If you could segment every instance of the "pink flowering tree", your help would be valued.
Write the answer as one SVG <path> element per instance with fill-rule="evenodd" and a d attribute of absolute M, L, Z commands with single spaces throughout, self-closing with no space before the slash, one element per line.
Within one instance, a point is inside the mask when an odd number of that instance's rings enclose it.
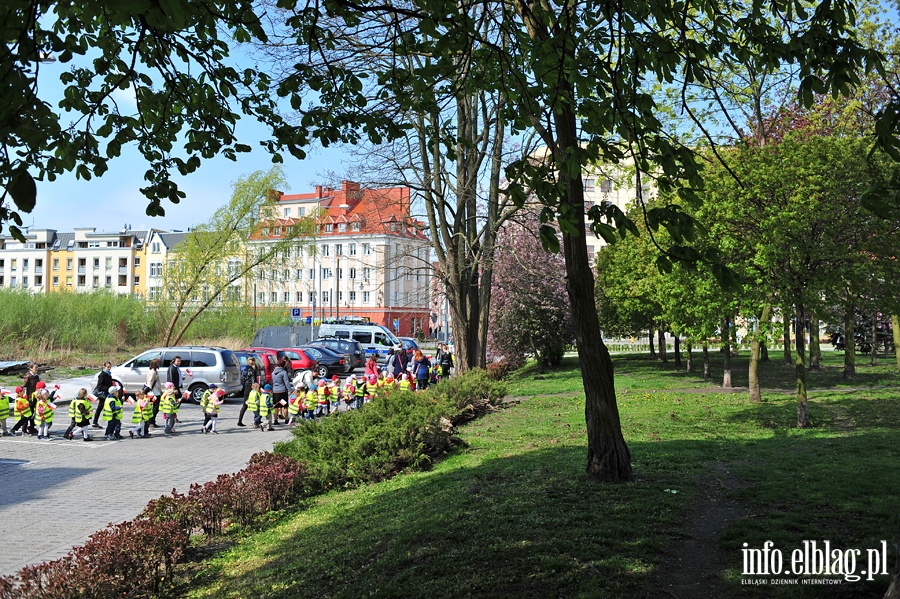
<path fill-rule="evenodd" d="M 537 235 L 539 223 L 535 215 L 527 212 L 515 222 L 509 221 L 499 232 L 495 257 L 487 348 L 489 359 L 504 359 L 513 367 L 521 366 L 529 354 L 535 358 L 541 372 L 560 363 L 566 347 L 574 343 L 574 334 L 565 281 L 565 264 L 561 254 L 550 254 L 544 250 Z"/>

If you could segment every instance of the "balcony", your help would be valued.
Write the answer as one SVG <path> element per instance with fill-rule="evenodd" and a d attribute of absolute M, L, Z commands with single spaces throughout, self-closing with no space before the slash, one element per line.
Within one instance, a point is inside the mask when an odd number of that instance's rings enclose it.
<path fill-rule="evenodd" d="M 83 266 L 79 266 L 77 270 L 77 273 L 82 275 L 86 273 L 86 267 Z"/>
<path fill-rule="evenodd" d="M 128 267 L 126 266 L 122 266 L 118 267 L 118 274 L 121 275 L 127 275 L 128 273 Z"/>

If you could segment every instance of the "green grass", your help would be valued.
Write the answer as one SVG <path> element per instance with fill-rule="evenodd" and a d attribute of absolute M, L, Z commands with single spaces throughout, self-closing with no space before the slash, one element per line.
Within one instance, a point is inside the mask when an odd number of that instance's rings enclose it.
<path fill-rule="evenodd" d="M 567 358 L 560 369 L 539 377 L 529 366 L 514 375 L 510 394 L 524 399 L 505 410 L 469 424 L 459 433 L 471 446 L 448 457 L 430 471 L 403 475 L 388 481 L 311 500 L 302 512 L 278 515 L 267 530 L 235 534 L 231 547 L 192 570 L 175 591 L 189 597 L 550 597 L 659 597 L 659 582 L 666 579 L 664 550 L 695 535 L 690 523 L 703 518 L 704 494 L 730 471 L 717 500 L 736 507 L 738 515 L 728 521 L 716 547 L 723 596 L 774 597 L 881 597 L 888 581 L 848 583 L 834 587 L 750 587 L 741 585 L 741 546 L 759 547 L 769 539 L 788 554 L 805 540 L 826 540 L 843 548 L 874 548 L 882 538 L 895 543 L 900 527 L 897 517 L 900 478 L 895 472 L 900 454 L 900 377 L 885 359 L 880 367 L 859 366 L 861 375 L 852 386 L 839 381 L 840 355 L 828 355 L 823 372 L 810 374 L 812 430 L 795 430 L 796 410 L 794 396 L 771 391 L 790 387 L 792 369 L 766 363 L 763 374 L 764 404 L 749 404 L 745 394 L 721 393 L 710 384 L 639 355 L 614 356 L 620 412 L 637 480 L 633 485 L 597 485 L 585 479 L 584 399 L 576 360 Z M 746 357 L 735 361 L 735 378 L 746 377 Z M 714 374 L 720 378 L 721 358 L 715 353 Z"/>

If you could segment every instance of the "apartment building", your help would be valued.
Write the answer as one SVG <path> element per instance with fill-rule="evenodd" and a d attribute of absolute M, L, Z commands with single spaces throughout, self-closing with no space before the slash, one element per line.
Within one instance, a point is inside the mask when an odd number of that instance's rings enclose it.
<path fill-rule="evenodd" d="M 145 271 L 146 291 L 145 297 L 150 301 L 158 301 L 164 298 L 164 271 L 173 257 L 172 254 L 176 246 L 183 240 L 187 233 L 181 232 L 168 232 L 157 230 L 150 230 L 143 248 L 143 262 Z"/>
<path fill-rule="evenodd" d="M 637 199 L 637 179 L 633 170 L 614 165 L 588 166 L 584 171 L 582 179 L 584 188 L 585 206 L 586 211 L 595 205 L 614 204 L 625 213 Z M 587 245 L 589 258 L 593 264 L 596 251 L 607 244 L 602 238 L 593 234 L 588 227 Z M 656 189 L 650 177 L 643 175 L 641 179 L 641 191 L 643 199 L 647 201 L 656 195 Z"/>
<path fill-rule="evenodd" d="M 406 188 L 362 189 L 358 183 L 344 180 L 340 189 L 317 186 L 314 192 L 303 194 L 278 194 L 274 218 L 249 239 L 249 252 L 257 245 L 273 242 L 284 235 L 284 230 L 304 218 L 315 218 L 316 230 L 314 237 L 301 239 L 276 263 L 271 262 L 255 270 L 252 276 L 243 282 L 258 306 L 279 306 L 299 308 L 304 317 L 322 318 L 357 316 L 388 327 L 401 335 L 412 335 L 421 330 L 427 331 L 429 326 L 430 242 L 423 232 L 422 223 L 410 217 L 410 189 Z"/>
<path fill-rule="evenodd" d="M 40 229 L 25 231 L 25 243 L 8 236 L 0 236 L 0 287 L 24 289 L 35 293 L 64 291 L 87 292 L 99 289 L 107 289 L 116 293 L 142 295 L 142 247 L 148 232 L 132 230 L 126 227 L 117 232 L 98 232 L 93 226 L 62 233 L 51 229 Z"/>

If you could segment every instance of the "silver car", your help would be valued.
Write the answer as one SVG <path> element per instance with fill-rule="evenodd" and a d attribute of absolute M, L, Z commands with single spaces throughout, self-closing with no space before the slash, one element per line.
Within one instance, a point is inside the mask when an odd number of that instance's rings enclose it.
<path fill-rule="evenodd" d="M 145 383 L 150 363 L 153 359 L 160 359 L 159 377 L 161 386 L 168 382 L 168 368 L 176 356 L 181 357 L 182 388 L 190 392 L 191 398 L 194 402 L 198 402 L 203 393 L 214 383 L 229 395 L 242 392 L 239 361 L 232 351 L 222 347 L 185 346 L 150 349 L 123 364 L 111 369 L 112 378 L 117 382 L 129 393 L 137 392 Z"/>

